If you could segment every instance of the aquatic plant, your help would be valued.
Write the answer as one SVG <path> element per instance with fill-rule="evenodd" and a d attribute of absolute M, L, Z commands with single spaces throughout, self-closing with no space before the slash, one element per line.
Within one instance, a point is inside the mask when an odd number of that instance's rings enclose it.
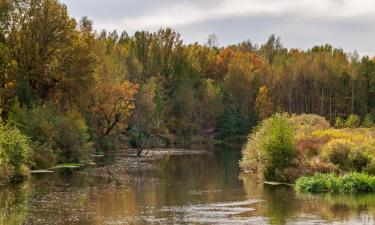
<path fill-rule="evenodd" d="M 349 173 L 342 176 L 338 176 L 332 173 L 322 174 L 323 173 L 318 173 L 312 176 L 307 176 L 301 177 L 296 181 L 295 185 L 295 189 L 299 191 L 303 191 L 315 193 L 329 192 L 338 193 L 364 193 L 375 192 L 375 177 L 364 173 L 352 172 L 354 173 Z"/>

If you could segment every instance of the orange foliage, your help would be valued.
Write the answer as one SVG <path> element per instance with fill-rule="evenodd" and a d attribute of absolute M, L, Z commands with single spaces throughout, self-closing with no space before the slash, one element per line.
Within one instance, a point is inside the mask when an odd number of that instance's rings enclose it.
<path fill-rule="evenodd" d="M 107 135 L 117 126 L 126 127 L 127 123 L 126 123 L 132 111 L 135 107 L 134 102 L 135 95 L 138 89 L 138 85 L 133 84 L 127 81 L 119 83 L 110 82 L 98 83 L 94 89 L 93 98 L 92 111 L 94 114 L 97 121 L 98 127 L 102 135 Z"/>
<path fill-rule="evenodd" d="M 216 58 L 215 65 L 215 69 L 216 71 L 214 79 L 218 80 L 222 80 L 224 77 L 228 72 L 229 66 L 232 61 L 235 60 L 246 66 L 251 65 L 251 72 L 253 72 L 259 68 L 262 64 L 263 63 L 261 59 L 256 53 L 252 52 L 244 52 L 236 51 L 230 48 L 223 48 L 219 53 Z"/>

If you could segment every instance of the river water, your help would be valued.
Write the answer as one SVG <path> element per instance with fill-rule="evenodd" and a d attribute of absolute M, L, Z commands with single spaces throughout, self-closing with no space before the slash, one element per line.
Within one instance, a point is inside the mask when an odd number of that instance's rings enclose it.
<path fill-rule="evenodd" d="M 120 176 L 128 176 L 128 182 L 121 183 L 107 177 L 92 176 L 80 171 L 76 172 L 57 172 L 49 174 L 32 175 L 30 180 L 13 187 L 0 187 L 0 224 L 148 224 L 304 224 L 375 224 L 375 195 L 312 195 L 295 193 L 291 187 L 263 185 L 256 182 L 255 176 L 240 173 L 238 162 L 240 155 L 238 150 L 221 150 L 202 153 L 186 154 L 170 154 L 151 162 L 149 166 L 141 163 L 136 167 L 125 172 Z"/>

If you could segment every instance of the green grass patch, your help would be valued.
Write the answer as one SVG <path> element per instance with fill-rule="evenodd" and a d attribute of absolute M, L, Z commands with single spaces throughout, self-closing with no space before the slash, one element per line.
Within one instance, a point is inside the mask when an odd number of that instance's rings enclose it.
<path fill-rule="evenodd" d="M 309 177 L 301 177 L 296 181 L 295 185 L 295 189 L 299 191 L 315 193 L 331 192 L 332 193 L 366 193 L 375 192 L 375 177 L 364 173 L 349 173 L 342 176 L 338 176 L 332 173 L 324 174 L 318 173 L 314 175 Z"/>

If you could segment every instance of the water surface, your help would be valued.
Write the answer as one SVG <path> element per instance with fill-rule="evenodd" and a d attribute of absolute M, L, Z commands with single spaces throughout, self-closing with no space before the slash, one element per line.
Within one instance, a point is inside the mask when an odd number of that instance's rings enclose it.
<path fill-rule="evenodd" d="M 241 174 L 238 167 L 238 162 L 240 155 L 238 150 L 223 150 L 196 154 L 189 154 L 167 155 L 149 164 L 141 163 L 117 176 L 127 176 L 128 182 L 118 182 L 105 176 L 100 177 L 89 175 L 83 171 L 33 175 L 30 180 L 14 187 L 0 187 L 0 224 L 156 224 L 319 224 L 375 224 L 375 195 L 311 195 L 295 193 L 290 187 L 282 186 L 270 186 L 257 183 L 253 175 Z"/>

